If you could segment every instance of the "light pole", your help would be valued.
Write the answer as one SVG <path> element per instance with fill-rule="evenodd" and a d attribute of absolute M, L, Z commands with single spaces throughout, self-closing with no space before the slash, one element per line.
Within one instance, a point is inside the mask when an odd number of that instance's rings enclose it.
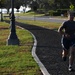
<path fill-rule="evenodd" d="M 38 4 L 36 0 L 33 0 L 31 6 L 32 4 L 32 8 L 34 12 L 34 22 L 36 19 L 35 12 L 37 11 L 38 5 Z"/>
<path fill-rule="evenodd" d="M 15 20 L 14 9 L 14 0 L 11 0 L 11 9 L 12 7 L 11 15 L 11 19 L 10 24 L 11 28 L 10 29 L 10 33 L 7 41 L 7 45 L 19 45 L 19 40 L 16 34 L 15 24 Z"/>
<path fill-rule="evenodd" d="M 3 21 L 3 17 L 2 8 L 1 9 L 1 23 Z"/>
<path fill-rule="evenodd" d="M 1 12 L 1 23 L 3 21 L 3 17 L 2 8 L 3 7 L 2 0 L 0 0 L 0 4 Z"/>

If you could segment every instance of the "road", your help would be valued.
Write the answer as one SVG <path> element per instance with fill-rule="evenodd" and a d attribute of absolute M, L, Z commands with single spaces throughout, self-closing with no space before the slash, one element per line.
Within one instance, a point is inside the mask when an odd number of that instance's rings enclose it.
<path fill-rule="evenodd" d="M 36 16 L 29 17 L 31 16 L 16 16 L 17 19 L 21 19 L 30 20 L 34 20 L 41 21 L 52 22 L 61 23 L 65 21 L 65 19 L 56 18 L 47 16 L 38 17 Z"/>

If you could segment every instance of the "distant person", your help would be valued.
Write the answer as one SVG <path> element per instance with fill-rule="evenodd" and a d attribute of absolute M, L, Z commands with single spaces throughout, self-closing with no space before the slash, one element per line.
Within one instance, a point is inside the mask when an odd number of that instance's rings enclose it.
<path fill-rule="evenodd" d="M 62 23 L 63 24 L 59 27 L 58 31 L 62 36 L 61 42 L 63 50 L 62 53 L 62 58 L 65 62 L 68 54 L 69 52 L 69 66 L 68 70 L 70 71 L 74 71 L 73 66 L 72 68 L 73 65 L 75 52 L 75 24 L 74 17 L 74 13 L 70 13 L 72 12 L 68 13 L 68 20 Z"/>

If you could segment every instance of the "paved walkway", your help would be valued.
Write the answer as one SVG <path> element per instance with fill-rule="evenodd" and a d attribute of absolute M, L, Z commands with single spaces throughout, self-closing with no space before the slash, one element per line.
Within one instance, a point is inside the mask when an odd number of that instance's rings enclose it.
<path fill-rule="evenodd" d="M 33 33 L 33 36 L 34 34 L 37 40 L 37 42 L 36 53 L 38 57 L 43 64 L 46 68 L 50 75 L 75 75 L 75 72 L 69 72 L 68 69 L 68 58 L 66 62 L 62 61 L 61 56 L 61 51 L 62 47 L 61 49 L 60 39 L 61 37 L 58 33 L 58 32 L 51 30 L 36 26 L 31 25 L 27 25 L 26 23 L 26 25 L 22 23 L 15 23 L 18 25 L 28 30 L 32 33 Z M 74 66 L 75 68 L 75 65 Z"/>

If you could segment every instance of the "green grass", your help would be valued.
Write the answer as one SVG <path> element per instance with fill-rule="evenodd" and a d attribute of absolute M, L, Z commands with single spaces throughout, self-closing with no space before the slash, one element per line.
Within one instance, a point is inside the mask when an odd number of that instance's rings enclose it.
<path fill-rule="evenodd" d="M 21 16 L 35 16 L 33 15 L 40 16 L 44 16 L 44 14 L 40 14 L 33 12 L 30 12 L 26 13 L 18 13 L 14 15 Z"/>
<path fill-rule="evenodd" d="M 33 15 L 40 16 L 44 16 L 44 14 L 40 14 L 33 12 L 29 12 L 25 13 L 15 13 L 15 16 L 35 16 Z M 3 16 L 9 16 L 9 14 L 3 14 Z"/>
<path fill-rule="evenodd" d="M 8 37 L 10 31 L 9 26 L 8 24 L 4 22 L 0 22 L 0 75 L 41 75 L 41 72 L 37 64 L 34 60 L 32 56 L 31 51 L 33 43 L 33 38 L 30 33 L 26 30 L 23 30 L 18 27 L 17 28 L 16 32 L 18 37 L 20 41 L 20 46 L 16 46 L 10 45 L 12 46 L 8 45 L 10 46 L 6 46 L 6 41 Z"/>
<path fill-rule="evenodd" d="M 39 21 L 27 20 L 17 20 L 17 21 L 27 24 L 39 26 L 44 27 L 50 29 L 57 30 L 61 24 L 62 23 L 58 23 L 48 22 Z"/>

